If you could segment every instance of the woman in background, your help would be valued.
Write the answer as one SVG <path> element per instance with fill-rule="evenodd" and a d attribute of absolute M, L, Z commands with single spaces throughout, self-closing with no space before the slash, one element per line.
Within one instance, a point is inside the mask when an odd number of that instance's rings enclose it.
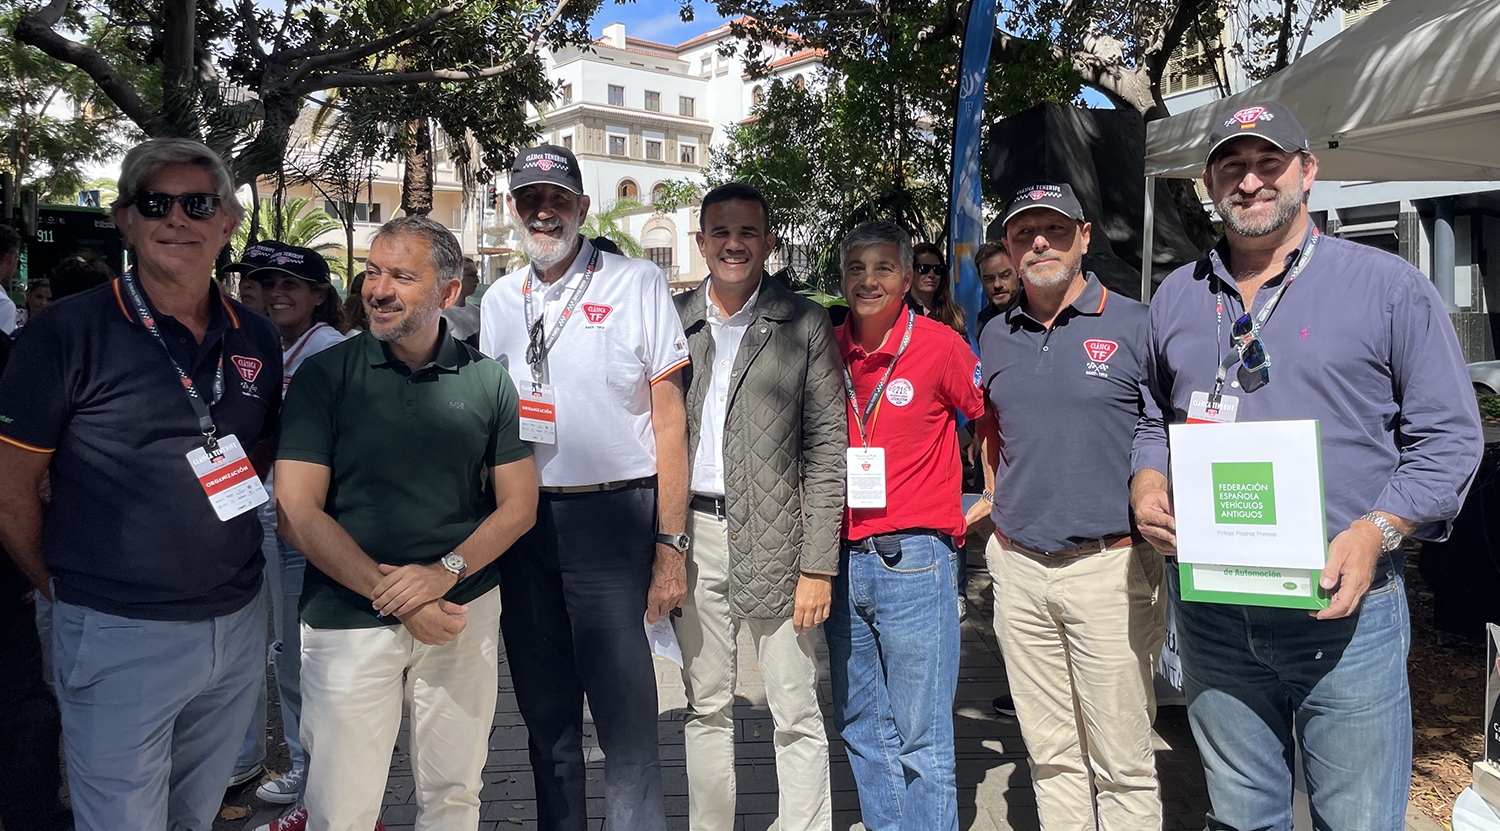
<path fill-rule="evenodd" d="M 924 242 L 913 246 L 913 253 L 915 276 L 908 294 L 908 300 L 919 314 L 949 326 L 967 340 L 963 309 L 952 300 L 950 284 L 942 249 L 934 243 Z"/>

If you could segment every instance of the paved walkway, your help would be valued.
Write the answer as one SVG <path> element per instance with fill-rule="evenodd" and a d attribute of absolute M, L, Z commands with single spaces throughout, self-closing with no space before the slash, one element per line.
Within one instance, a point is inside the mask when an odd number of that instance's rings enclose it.
<path fill-rule="evenodd" d="M 961 674 L 955 709 L 955 724 L 961 830 L 968 831 L 1032 831 L 1039 828 L 1024 747 L 1015 720 L 994 715 L 990 700 L 1007 691 L 1003 665 L 988 626 L 990 617 L 988 576 L 981 570 L 970 580 L 970 615 L 963 625 Z M 751 645 L 741 636 L 739 683 L 735 701 L 739 790 L 737 831 L 763 831 L 774 828 L 777 794 L 771 718 Z M 526 731 L 517 710 L 508 665 L 502 651 L 499 701 L 484 776 L 482 831 L 536 828 L 532 778 L 526 756 Z M 1201 829 L 1207 802 L 1198 758 L 1182 708 L 1163 708 L 1159 718 L 1158 763 L 1162 778 L 1168 829 Z M 687 829 L 686 775 L 683 746 L 684 690 L 677 666 L 658 659 L 659 721 L 669 829 Z M 403 729 L 393 761 L 382 818 L 389 831 L 409 831 L 414 821 L 413 783 L 406 750 L 408 737 Z M 854 782 L 841 744 L 829 720 L 836 831 L 862 830 Z M 591 829 L 603 829 L 602 754 L 586 726 Z M 830 707 L 825 650 L 819 645 L 823 674 L 821 696 L 826 717 Z M 243 825 L 249 829 L 276 816 L 267 808 Z"/>

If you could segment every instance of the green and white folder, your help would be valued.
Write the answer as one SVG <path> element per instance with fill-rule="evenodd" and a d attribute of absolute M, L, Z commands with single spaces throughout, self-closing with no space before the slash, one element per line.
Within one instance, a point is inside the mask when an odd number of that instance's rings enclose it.
<path fill-rule="evenodd" d="M 1174 424 L 1169 426 L 1174 507 L 1182 599 L 1192 601 L 1289 608 L 1320 609 L 1329 605 L 1329 595 L 1317 585 L 1328 553 L 1318 422 L 1313 420 L 1259 422 Z"/>

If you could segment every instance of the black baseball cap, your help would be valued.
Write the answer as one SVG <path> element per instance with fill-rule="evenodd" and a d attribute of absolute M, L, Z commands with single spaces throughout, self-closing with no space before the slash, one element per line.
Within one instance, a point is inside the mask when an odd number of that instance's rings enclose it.
<path fill-rule="evenodd" d="M 1209 147 L 1206 160 L 1210 160 L 1221 146 L 1238 138 L 1252 136 L 1266 140 L 1285 152 L 1310 151 L 1309 140 L 1305 130 L 1290 109 L 1278 102 L 1265 101 L 1227 109 L 1214 121 L 1209 138 Z"/>
<path fill-rule="evenodd" d="M 575 156 L 569 149 L 556 145 L 545 144 L 521 150 L 517 155 L 511 170 L 509 185 L 511 193 L 528 186 L 541 183 L 551 184 L 581 195 L 584 191 L 581 173 Z"/>
<path fill-rule="evenodd" d="M 1062 214 L 1073 220 L 1081 222 L 1085 221 L 1083 210 L 1070 185 L 1044 182 L 1035 182 L 1018 189 L 1007 205 L 1001 224 L 1003 228 L 1015 215 L 1033 208 L 1047 208 Z"/>
<path fill-rule="evenodd" d="M 330 271 L 327 262 L 321 254 L 309 248 L 287 245 L 278 241 L 266 240 L 255 244 L 247 248 L 240 261 L 234 265 L 232 270 L 244 272 L 243 276 L 248 279 L 267 279 L 273 276 L 272 272 L 283 272 L 315 284 L 330 284 Z"/>

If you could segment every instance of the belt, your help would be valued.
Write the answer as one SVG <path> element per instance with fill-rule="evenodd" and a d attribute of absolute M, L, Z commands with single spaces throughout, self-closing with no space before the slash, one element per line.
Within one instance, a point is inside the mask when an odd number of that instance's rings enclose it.
<path fill-rule="evenodd" d="M 899 551 L 899 543 L 904 540 L 916 537 L 936 537 L 940 539 L 953 539 L 950 535 L 944 532 L 928 528 L 907 528 L 859 539 L 844 539 L 841 543 L 852 551 L 867 552 L 890 552 Z"/>
<path fill-rule="evenodd" d="M 993 534 L 1002 546 L 1034 556 L 1054 558 L 1068 558 L 1089 555 L 1128 544 L 1136 545 L 1144 543 L 1144 538 L 1136 534 L 1114 535 L 1093 539 L 1072 548 L 1054 551 L 1037 551 L 1015 543 L 1004 536 L 997 529 Z"/>
<path fill-rule="evenodd" d="M 690 502 L 691 508 L 696 511 L 712 515 L 720 519 L 726 519 L 725 504 L 725 498 L 692 494 Z"/>
<path fill-rule="evenodd" d="M 539 487 L 539 491 L 543 493 L 563 495 L 608 492 L 631 488 L 654 487 L 657 481 L 655 476 L 634 479 L 577 486 L 552 487 L 546 486 Z"/>

